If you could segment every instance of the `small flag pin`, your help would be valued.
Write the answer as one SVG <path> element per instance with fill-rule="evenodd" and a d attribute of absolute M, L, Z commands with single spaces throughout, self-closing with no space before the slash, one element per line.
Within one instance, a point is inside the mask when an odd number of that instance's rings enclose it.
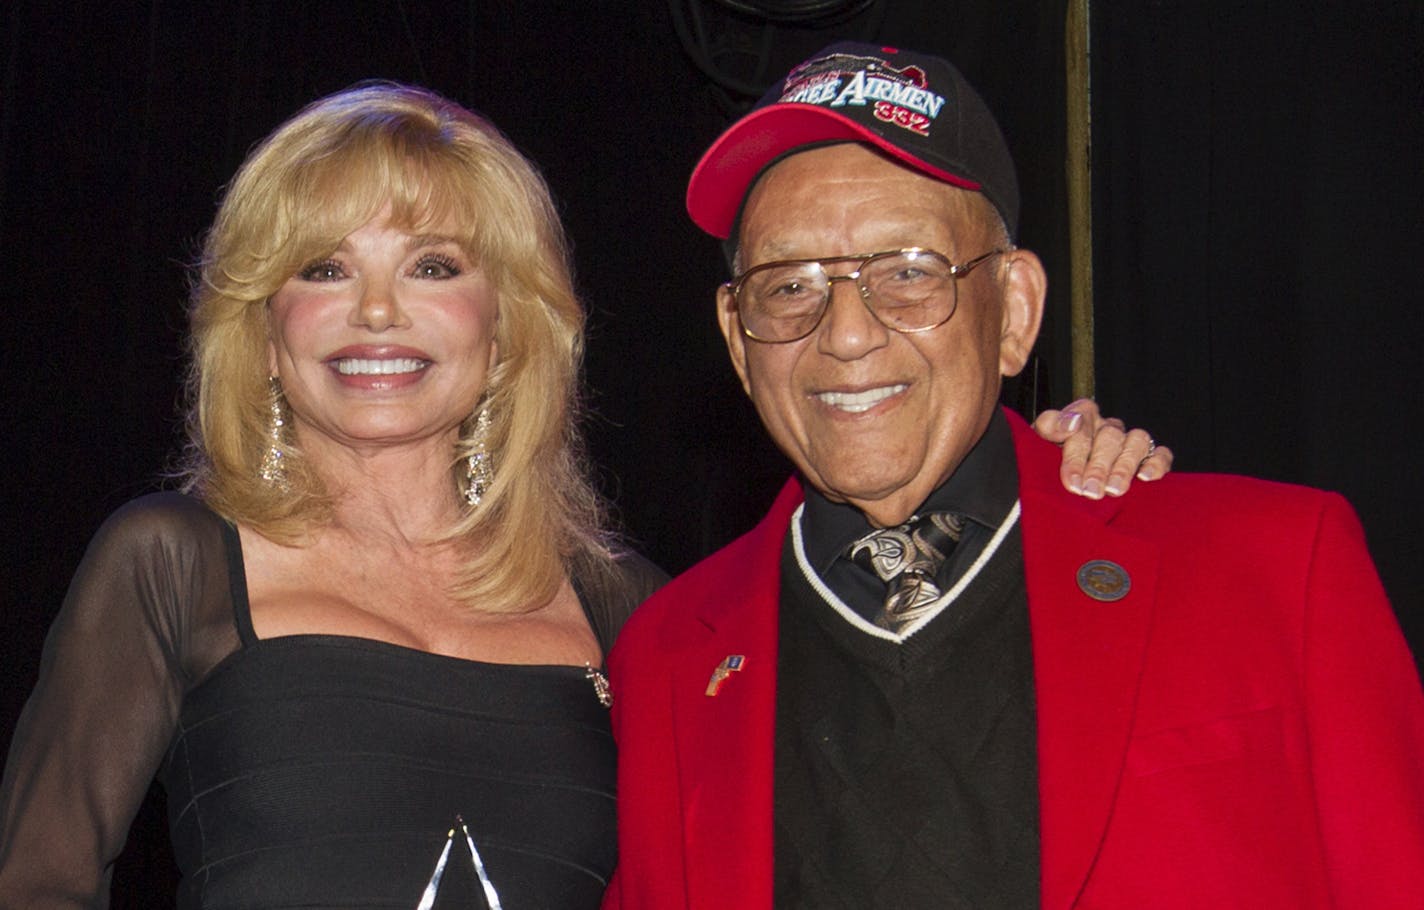
<path fill-rule="evenodd" d="M 719 663 L 712 673 L 705 691 L 706 696 L 716 696 L 724 682 L 729 678 L 731 674 L 742 670 L 746 659 L 744 655 L 729 655 Z"/>

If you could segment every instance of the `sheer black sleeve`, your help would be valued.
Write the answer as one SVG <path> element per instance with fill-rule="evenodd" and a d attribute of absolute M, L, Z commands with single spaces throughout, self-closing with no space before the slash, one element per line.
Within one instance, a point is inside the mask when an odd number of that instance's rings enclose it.
<path fill-rule="evenodd" d="M 184 693 L 238 646 L 224 541 L 232 530 L 198 501 L 175 494 L 158 494 L 132 502 L 109 518 L 91 543 L 45 642 L 37 684 L 16 726 L 0 790 L 0 908 L 107 907 L 112 864 L 125 842 L 129 825 L 171 741 Z"/>
<path fill-rule="evenodd" d="M 573 585 L 582 603 L 605 657 L 623 624 L 634 609 L 668 581 L 668 574 L 645 558 L 633 551 L 621 551 L 611 563 L 588 559 L 576 562 L 571 575 Z"/>

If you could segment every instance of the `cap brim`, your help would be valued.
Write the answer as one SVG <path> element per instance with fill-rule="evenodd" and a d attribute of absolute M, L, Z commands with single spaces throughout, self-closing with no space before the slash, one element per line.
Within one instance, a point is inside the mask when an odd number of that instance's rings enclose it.
<path fill-rule="evenodd" d="M 685 206 L 695 224 L 708 233 L 723 240 L 729 236 L 742 203 L 752 183 L 769 163 L 801 146 L 841 141 L 863 142 L 932 177 L 969 190 L 980 190 L 980 184 L 930 164 L 893 144 L 874 131 L 824 107 L 809 104 L 777 103 L 748 114 L 723 133 L 700 159 L 689 181 Z"/>

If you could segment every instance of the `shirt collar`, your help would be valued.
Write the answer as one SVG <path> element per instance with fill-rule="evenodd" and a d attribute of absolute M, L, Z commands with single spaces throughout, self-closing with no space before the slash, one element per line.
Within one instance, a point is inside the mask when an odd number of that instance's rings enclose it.
<path fill-rule="evenodd" d="M 950 511 L 963 515 L 971 521 L 992 530 L 998 526 L 1018 499 L 1018 481 L 1012 433 L 1002 412 L 996 409 L 984 433 L 951 476 L 931 493 L 916 510 L 916 514 L 932 511 Z M 805 506 L 801 516 L 801 528 L 805 555 L 811 565 L 824 574 L 851 543 L 874 529 L 862 513 L 852 505 L 830 501 L 807 483 L 805 490 Z"/>

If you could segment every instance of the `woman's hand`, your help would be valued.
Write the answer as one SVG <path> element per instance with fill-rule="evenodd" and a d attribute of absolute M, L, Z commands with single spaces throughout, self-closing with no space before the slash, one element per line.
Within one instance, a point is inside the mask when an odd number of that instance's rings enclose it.
<path fill-rule="evenodd" d="M 1033 427 L 1040 436 L 1061 446 L 1063 454 L 1060 474 L 1063 485 L 1070 491 L 1091 499 L 1121 495 L 1128 490 L 1134 477 L 1144 481 L 1153 481 L 1165 476 L 1171 469 L 1173 454 L 1168 447 L 1156 444 L 1148 433 L 1141 429 L 1127 430 L 1121 420 L 1102 416 L 1095 401 L 1090 399 L 1079 399 L 1059 410 L 1044 410 L 1034 422 Z"/>

